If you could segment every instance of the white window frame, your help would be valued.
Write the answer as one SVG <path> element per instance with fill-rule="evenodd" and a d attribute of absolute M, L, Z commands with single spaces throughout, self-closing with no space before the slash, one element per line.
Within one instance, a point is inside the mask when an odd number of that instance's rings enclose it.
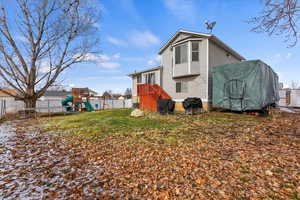
<path fill-rule="evenodd" d="M 194 62 L 199 62 L 200 58 L 200 43 L 197 41 L 192 41 L 191 44 L 191 50 L 190 48 L 191 52 L 191 61 Z M 197 53 L 198 56 L 198 60 L 193 60 L 193 53 Z M 195 44 L 195 42 L 198 46 L 198 49 L 197 50 L 193 50 L 193 44 Z"/>
<path fill-rule="evenodd" d="M 140 74 L 136 76 L 137 82 L 137 84 L 141 84 L 142 82 L 142 75 Z"/>
<path fill-rule="evenodd" d="M 177 45 L 174 47 L 174 51 L 175 51 L 174 55 L 175 59 L 174 57 L 175 63 L 176 65 L 179 64 L 187 63 L 189 60 L 188 56 L 189 57 L 188 53 L 189 55 L 189 47 L 188 43 L 182 43 L 184 44 Z M 177 54 L 176 54 L 178 51 L 179 48 L 179 61 L 175 58 L 177 58 Z M 186 52 L 185 52 L 181 49 L 184 49 L 181 47 L 185 46 Z M 184 57 L 181 55 L 184 55 L 185 53 L 185 58 L 186 58 L 184 61 Z"/>
<path fill-rule="evenodd" d="M 176 81 L 175 84 L 175 92 L 178 93 L 188 93 L 188 81 Z M 180 91 L 177 90 L 177 84 L 180 84 Z"/>
<path fill-rule="evenodd" d="M 148 72 L 150 73 L 145 73 L 144 75 L 145 79 L 143 80 L 145 80 L 145 84 L 156 84 L 156 73 L 154 72 Z M 149 82 L 150 75 L 153 75 L 153 80 L 152 78 L 153 81 L 150 80 Z"/>

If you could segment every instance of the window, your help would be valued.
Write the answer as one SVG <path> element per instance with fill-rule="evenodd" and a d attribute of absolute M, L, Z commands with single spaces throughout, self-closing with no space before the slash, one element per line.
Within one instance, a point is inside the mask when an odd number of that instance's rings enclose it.
<path fill-rule="evenodd" d="M 154 72 L 150 73 L 144 74 L 145 82 L 147 84 L 155 84 L 155 73 Z"/>
<path fill-rule="evenodd" d="M 187 44 L 181 44 L 183 45 L 176 46 L 175 49 L 175 64 L 179 64 L 187 62 L 187 53 L 188 47 L 187 49 Z"/>
<path fill-rule="evenodd" d="M 192 42 L 192 61 L 199 61 L 199 42 Z"/>
<path fill-rule="evenodd" d="M 187 93 L 188 91 L 188 82 L 184 81 L 179 81 L 181 82 L 176 82 L 176 93 Z"/>
<path fill-rule="evenodd" d="M 142 79 L 141 75 L 137 75 L 137 83 L 142 83 Z"/>

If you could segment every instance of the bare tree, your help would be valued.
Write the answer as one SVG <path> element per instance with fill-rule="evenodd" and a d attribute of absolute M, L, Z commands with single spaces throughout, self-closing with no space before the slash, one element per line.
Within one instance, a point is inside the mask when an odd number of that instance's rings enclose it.
<path fill-rule="evenodd" d="M 260 15 L 249 20 L 249 22 L 255 25 L 252 31 L 257 32 L 264 32 L 270 35 L 283 35 L 285 39 L 284 39 L 290 48 L 297 44 L 299 37 L 299 29 L 300 11 L 300 7 L 297 0 L 262 0 L 264 6 L 263 10 Z"/>
<path fill-rule="evenodd" d="M 128 99 L 132 98 L 132 92 L 131 88 L 126 88 L 124 95 L 126 99 Z"/>
<path fill-rule="evenodd" d="M 86 61 L 88 56 L 97 52 L 98 43 L 96 26 L 98 22 L 100 11 L 97 7 L 97 3 L 92 0 L 14 0 L 17 6 L 17 16 L 12 16 L 8 14 L 8 8 L 4 6 L 4 2 L 7 4 L 7 1 L 0 1 L 1 10 L 0 11 L 0 78 L 11 88 L 17 91 L 17 95 L 13 94 L 8 94 L 24 101 L 27 108 L 35 108 L 37 99 L 43 95 L 47 89 L 57 81 L 62 72 L 69 68 L 74 64 Z"/>

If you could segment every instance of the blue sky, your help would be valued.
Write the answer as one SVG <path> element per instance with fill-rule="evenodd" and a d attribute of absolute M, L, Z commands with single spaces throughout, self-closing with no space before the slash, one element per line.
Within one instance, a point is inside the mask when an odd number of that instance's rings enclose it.
<path fill-rule="evenodd" d="M 288 48 L 283 37 L 270 37 L 265 34 L 259 34 L 250 32 L 251 26 L 245 22 L 252 16 L 255 16 L 262 8 L 259 0 L 246 1 L 244 0 L 212 0 L 208 1 L 200 0 L 103 0 L 99 2 L 103 10 L 101 22 L 98 26 L 100 29 L 101 47 L 101 62 L 96 62 L 92 64 L 83 64 L 77 65 L 63 75 L 65 85 L 73 85 L 77 87 L 89 87 L 100 93 L 110 89 L 116 92 L 123 92 L 127 87 L 131 87 L 131 81 L 127 74 L 137 71 L 156 66 L 160 64 L 157 53 L 160 48 L 177 30 L 182 29 L 201 32 L 206 32 L 204 22 L 206 19 L 212 21 L 218 21 L 213 33 L 218 37 L 242 55 L 247 59 L 261 59 L 272 67 L 280 75 L 280 80 L 286 84 L 290 84 L 291 80 L 299 80 L 300 68 L 298 64 L 300 59 L 299 52 L 299 45 L 293 48 Z"/>

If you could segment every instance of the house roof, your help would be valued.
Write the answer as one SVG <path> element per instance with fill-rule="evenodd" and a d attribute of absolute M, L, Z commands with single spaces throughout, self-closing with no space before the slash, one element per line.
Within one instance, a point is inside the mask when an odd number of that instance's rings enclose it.
<path fill-rule="evenodd" d="M 54 90 L 52 91 L 46 91 L 43 96 L 47 97 L 51 96 L 52 97 L 64 97 L 70 95 L 72 95 L 72 92 L 68 91 L 63 91 L 65 90 L 59 91 Z"/>
<path fill-rule="evenodd" d="M 184 30 L 178 30 L 164 45 L 159 51 L 158 53 L 161 54 L 179 35 L 183 33 L 185 34 L 189 34 L 194 36 L 198 36 L 202 37 L 207 38 L 214 42 L 222 48 L 234 55 L 236 57 L 242 60 L 245 60 L 245 58 L 238 53 L 226 44 L 223 42 L 217 37 L 211 34 L 207 34 L 203 33 L 190 31 Z"/>
<path fill-rule="evenodd" d="M 8 88 L 3 88 L 1 89 L 2 91 L 0 91 L 0 97 L 10 97 L 10 95 L 9 95 L 4 92 L 3 93 L 3 90 L 13 95 L 17 95 L 17 92 L 15 90 Z"/>
<path fill-rule="evenodd" d="M 97 94 L 97 92 L 91 89 L 89 89 L 89 93 L 96 94 Z"/>
<path fill-rule="evenodd" d="M 152 68 L 137 72 L 130 74 L 127 76 L 131 76 L 138 75 L 139 74 L 148 72 L 157 70 L 162 68 L 162 66 L 160 66 Z"/>

